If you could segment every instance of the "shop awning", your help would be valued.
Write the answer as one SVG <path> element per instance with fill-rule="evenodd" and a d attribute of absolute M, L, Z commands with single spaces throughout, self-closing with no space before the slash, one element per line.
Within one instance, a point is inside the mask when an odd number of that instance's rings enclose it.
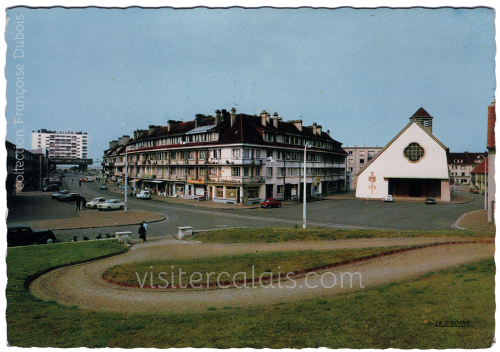
<path fill-rule="evenodd" d="M 144 182 L 159 183 L 165 182 L 166 181 L 152 180 L 141 180 Z"/>

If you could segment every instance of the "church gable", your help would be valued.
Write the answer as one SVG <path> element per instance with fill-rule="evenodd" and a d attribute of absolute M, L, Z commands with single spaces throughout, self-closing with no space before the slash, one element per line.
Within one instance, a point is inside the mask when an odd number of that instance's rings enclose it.
<path fill-rule="evenodd" d="M 449 180 L 446 154 L 447 150 L 445 146 L 430 133 L 429 129 L 424 127 L 417 120 L 412 120 L 368 165 L 358 173 L 356 196 L 360 197 L 383 198 L 390 194 L 390 182 L 394 188 L 396 184 L 405 184 L 401 187 L 411 188 L 410 184 L 418 184 L 418 187 L 424 188 L 425 192 L 432 195 L 439 193 L 437 189 L 441 187 L 439 180 Z M 412 192 L 418 194 L 423 192 Z"/>

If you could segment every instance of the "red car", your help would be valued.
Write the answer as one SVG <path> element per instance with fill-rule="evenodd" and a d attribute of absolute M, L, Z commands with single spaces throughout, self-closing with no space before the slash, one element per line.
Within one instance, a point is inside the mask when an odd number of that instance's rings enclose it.
<path fill-rule="evenodd" d="M 82 182 L 87 182 L 87 180 L 83 178 L 78 181 Z"/>
<path fill-rule="evenodd" d="M 282 205 L 283 204 L 275 199 L 269 198 L 271 199 L 266 199 L 265 201 L 260 204 L 260 207 L 268 208 L 272 207 L 276 207 L 280 208 Z"/>

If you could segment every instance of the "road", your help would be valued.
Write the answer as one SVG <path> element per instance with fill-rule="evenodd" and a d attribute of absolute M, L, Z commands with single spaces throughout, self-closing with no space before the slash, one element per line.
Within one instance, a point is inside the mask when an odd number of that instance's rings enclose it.
<path fill-rule="evenodd" d="M 307 204 L 308 227 L 341 228 L 385 228 L 405 230 L 454 230 L 451 226 L 462 214 L 475 210 L 483 209 L 482 195 L 471 195 L 475 201 L 463 204 L 447 204 L 427 205 L 422 202 L 401 202 L 387 203 L 376 201 L 367 202 L 359 200 L 324 200 Z M 163 236 L 176 233 L 179 226 L 192 226 L 194 230 L 213 229 L 229 227 L 287 227 L 302 226 L 302 204 L 287 204 L 281 208 L 269 209 L 215 209 L 190 206 L 154 200 L 146 201 L 128 197 L 128 208 L 132 209 L 160 213 L 168 218 L 164 221 L 148 224 L 148 235 L 152 237 Z M 99 196 L 123 199 L 123 195 L 110 191 L 99 190 L 98 183 L 82 183 L 80 188 L 77 181 L 79 177 L 74 177 L 74 183 L 68 175 L 65 179 L 65 187 L 71 191 L 80 193 L 88 199 Z M 85 235 L 93 239 L 97 233 L 112 233 L 116 231 L 131 231 L 136 234 L 135 227 L 128 226 L 55 231 L 58 239 L 65 241 L 77 236 Z M 50 210 L 42 204 L 36 204 L 37 211 L 37 218 L 42 218 L 45 213 L 49 216 Z M 73 204 L 67 204 L 68 212 L 74 213 Z"/>

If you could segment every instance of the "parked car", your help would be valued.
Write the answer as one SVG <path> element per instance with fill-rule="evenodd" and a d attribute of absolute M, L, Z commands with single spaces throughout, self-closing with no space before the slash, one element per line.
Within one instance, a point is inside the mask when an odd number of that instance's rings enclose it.
<path fill-rule="evenodd" d="M 58 191 L 59 189 L 59 185 L 57 184 L 50 184 L 46 186 L 45 185 L 42 189 L 42 192 L 47 192 Z"/>
<path fill-rule="evenodd" d="M 117 199 L 110 199 L 105 202 L 97 204 L 97 209 L 100 210 L 109 210 L 124 209 L 125 207 L 125 203 Z"/>
<path fill-rule="evenodd" d="M 145 190 L 141 190 L 140 192 L 136 194 L 136 198 L 139 199 L 151 199 L 151 196 L 149 191 Z"/>
<path fill-rule="evenodd" d="M 479 190 L 477 189 L 471 188 L 470 191 L 470 193 L 477 194 L 479 194 Z"/>
<path fill-rule="evenodd" d="M 385 200 L 383 201 L 388 202 L 394 202 L 393 196 L 391 195 L 389 195 L 383 199 Z"/>
<path fill-rule="evenodd" d="M 260 207 L 268 208 L 273 207 L 278 207 L 278 208 L 282 206 L 282 203 L 278 201 L 275 199 L 270 198 L 268 199 L 267 199 L 263 202 L 260 205 Z"/>
<path fill-rule="evenodd" d="M 80 195 L 81 194 L 75 193 L 69 193 L 59 198 L 58 200 L 64 202 L 70 202 L 78 200 L 78 199 L 82 200 L 85 198 Z"/>
<path fill-rule="evenodd" d="M 100 190 L 108 190 L 108 189 L 107 185 L 103 184 L 102 184 L 99 186 Z"/>
<path fill-rule="evenodd" d="M 437 204 L 435 199 L 433 198 L 429 197 L 425 199 L 425 203 L 428 204 Z"/>
<path fill-rule="evenodd" d="M 88 181 L 84 178 L 83 178 L 78 181 L 82 182 L 86 182 Z"/>
<path fill-rule="evenodd" d="M 48 244 L 57 242 L 56 237 L 50 229 L 33 231 L 28 225 L 9 225 L 7 235 L 7 246 L 9 247 L 29 245 L 38 244 Z"/>
<path fill-rule="evenodd" d="M 54 194 L 52 194 L 52 199 L 58 199 L 58 200 L 62 197 L 70 193 L 69 190 L 62 190 Z"/>
<path fill-rule="evenodd" d="M 94 198 L 90 201 L 86 203 L 86 208 L 98 209 L 97 208 L 97 206 L 98 204 L 106 202 L 106 198 L 104 197 L 98 197 Z"/>

